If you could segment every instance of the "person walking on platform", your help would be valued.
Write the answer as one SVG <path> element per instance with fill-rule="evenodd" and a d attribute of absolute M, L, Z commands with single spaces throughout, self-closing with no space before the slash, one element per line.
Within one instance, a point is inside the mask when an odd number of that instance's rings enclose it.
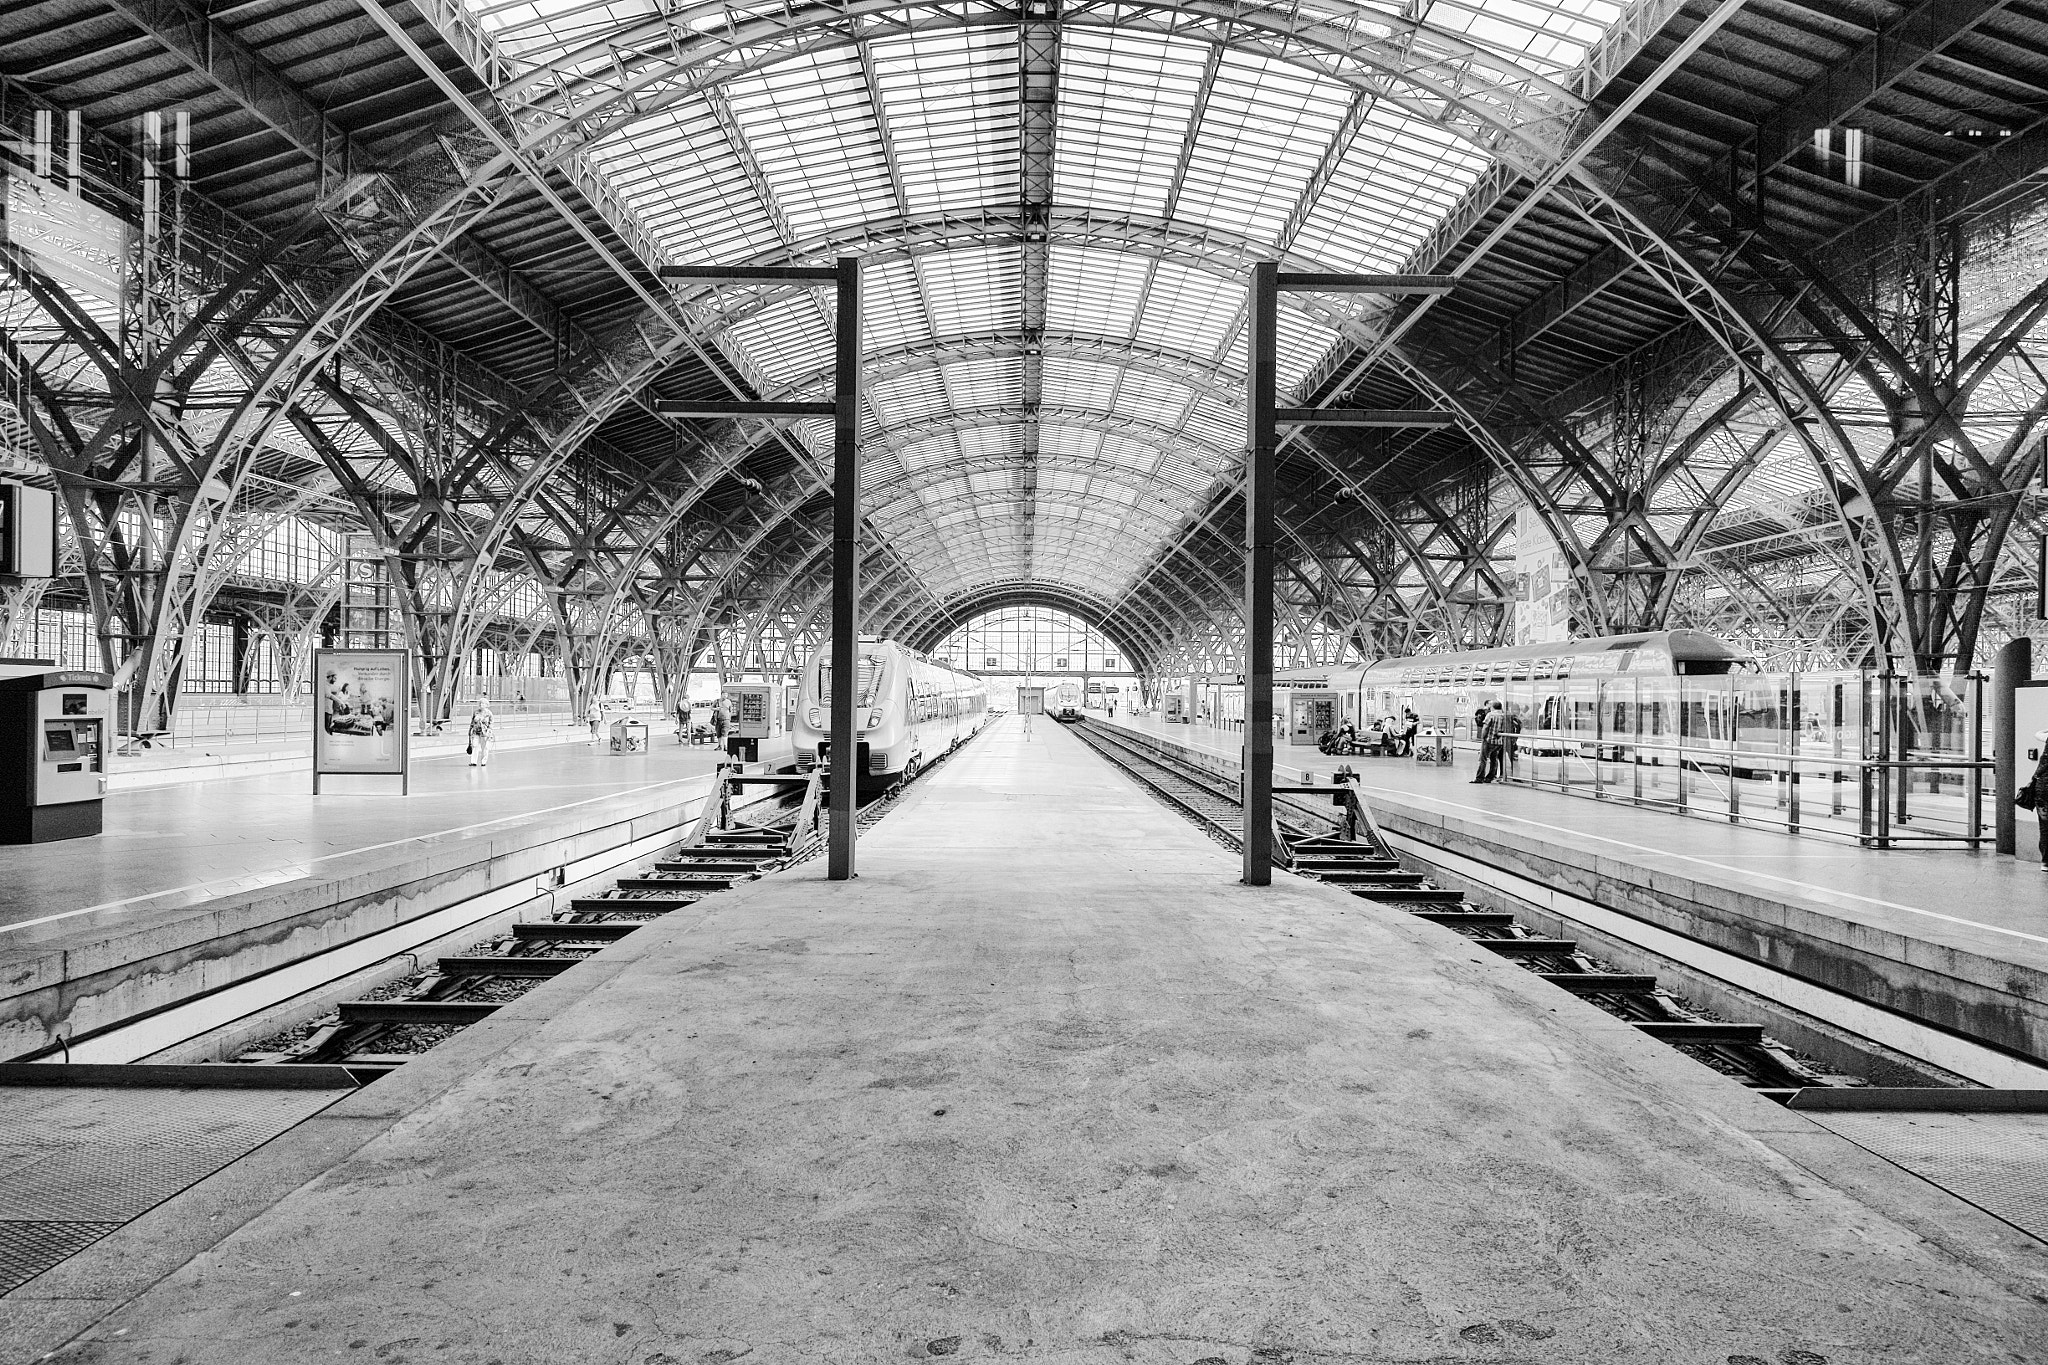
<path fill-rule="evenodd" d="M 488 766 L 490 749 L 494 733 L 495 718 L 488 700 L 482 700 L 477 705 L 468 724 L 468 750 L 470 766 L 477 767 Z"/>
<path fill-rule="evenodd" d="M 2041 746 L 2041 757 L 2032 775 L 2016 795 L 2015 804 L 2034 813 L 2037 822 L 2042 871 L 2048 872 L 2048 743 Z"/>
<path fill-rule="evenodd" d="M 588 705 L 586 712 L 586 720 L 589 727 L 591 740 L 594 744 L 600 738 L 601 711 L 597 699 L 593 696 Z"/>
<path fill-rule="evenodd" d="M 726 738 L 729 726 L 724 701 L 723 697 L 712 709 L 710 721 L 714 747 L 722 752 L 726 750 Z"/>

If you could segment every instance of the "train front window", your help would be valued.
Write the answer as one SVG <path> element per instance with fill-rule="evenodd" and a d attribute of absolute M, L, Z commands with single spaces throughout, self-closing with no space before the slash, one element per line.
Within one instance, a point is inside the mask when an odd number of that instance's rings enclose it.
<path fill-rule="evenodd" d="M 883 657 L 870 654 L 862 654 L 857 675 L 857 707 L 870 707 L 879 693 L 883 669 Z M 829 704 L 831 696 L 832 667 L 828 650 L 822 654 L 818 667 L 817 694 L 821 704 Z"/>

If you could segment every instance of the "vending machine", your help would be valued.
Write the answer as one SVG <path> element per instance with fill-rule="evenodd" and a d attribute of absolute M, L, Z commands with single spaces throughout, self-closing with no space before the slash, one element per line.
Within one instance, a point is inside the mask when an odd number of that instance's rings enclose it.
<path fill-rule="evenodd" d="M 33 843 L 93 835 L 101 832 L 112 678 L 99 672 L 56 670 L 0 679 L 0 843 Z"/>

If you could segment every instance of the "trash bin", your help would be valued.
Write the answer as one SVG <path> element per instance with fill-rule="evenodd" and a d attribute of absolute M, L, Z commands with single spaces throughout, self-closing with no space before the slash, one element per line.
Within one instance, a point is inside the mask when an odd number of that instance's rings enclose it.
<path fill-rule="evenodd" d="M 1414 758 L 1417 763 L 1448 767 L 1452 762 L 1453 746 L 1450 736 L 1438 729 L 1424 729 L 1418 732 L 1414 742 Z"/>
<path fill-rule="evenodd" d="M 610 730 L 610 751 L 614 753 L 646 752 L 649 744 L 649 732 L 647 724 L 642 720 L 622 719 L 612 723 Z"/>

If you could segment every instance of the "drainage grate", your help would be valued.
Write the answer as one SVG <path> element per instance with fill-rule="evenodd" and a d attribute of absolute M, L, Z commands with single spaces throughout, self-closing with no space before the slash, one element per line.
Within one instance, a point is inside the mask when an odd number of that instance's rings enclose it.
<path fill-rule="evenodd" d="M 2041 1240 L 2048 1241 L 2048 1114 L 2008 1113 L 1855 1112 L 1802 1110 L 1804 1116 Z"/>
<path fill-rule="evenodd" d="M 332 1103 L 348 1090 L 0 1087 L 0 1293 L 5 1293 Z"/>
<path fill-rule="evenodd" d="M 18 1221 L 0 1220 L 0 1295 L 10 1291 L 122 1225 L 118 1222 Z"/>

